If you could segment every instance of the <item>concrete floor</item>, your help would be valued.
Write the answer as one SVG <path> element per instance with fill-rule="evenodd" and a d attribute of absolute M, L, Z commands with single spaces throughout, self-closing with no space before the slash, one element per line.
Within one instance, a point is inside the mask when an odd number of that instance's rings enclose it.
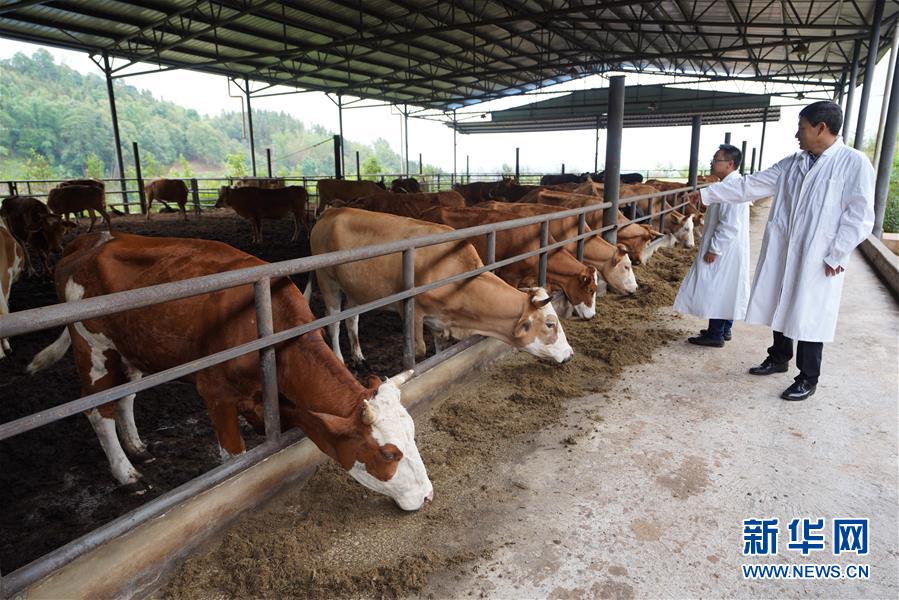
<path fill-rule="evenodd" d="M 823 373 L 816 395 L 806 402 L 788 403 L 777 398 L 796 373 L 754 378 L 745 372 L 764 358 L 771 334 L 767 328 L 736 323 L 733 341 L 721 350 L 674 343 L 656 354 L 653 361 L 622 377 L 614 393 L 571 400 L 568 425 L 576 424 L 584 408 L 598 409 L 604 421 L 568 451 L 560 450 L 558 428 L 541 433 L 530 453 L 508 467 L 529 491 L 485 532 L 499 548 L 492 557 L 434 576 L 420 596 L 441 598 L 750 597 L 899 597 L 899 499 L 897 495 L 899 308 L 857 251 L 847 272 L 836 342 L 825 345 Z M 870 564 L 869 581 L 744 580 L 740 564 Z M 780 518 L 780 553 L 774 558 L 742 557 L 742 519 Z M 832 556 L 832 519 L 869 517 L 869 555 L 861 557 Z M 826 548 L 807 557 L 788 549 L 787 523 L 794 517 L 826 518 Z M 752 209 L 752 251 L 758 252 L 767 209 Z M 704 322 L 690 317 L 672 321 L 672 327 L 698 330 Z"/>

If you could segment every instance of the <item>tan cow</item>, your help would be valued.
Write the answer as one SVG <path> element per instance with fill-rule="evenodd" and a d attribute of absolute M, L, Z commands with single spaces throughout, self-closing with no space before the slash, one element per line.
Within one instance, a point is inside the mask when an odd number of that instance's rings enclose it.
<path fill-rule="evenodd" d="M 483 273 L 473 278 L 439 287 L 415 297 L 415 352 L 418 357 L 424 356 L 426 349 L 423 334 L 425 326 L 435 332 L 435 340 L 450 338 L 461 339 L 473 334 L 493 337 L 535 356 L 563 363 L 570 359 L 573 353 L 548 296 L 541 287 L 519 292 L 492 273 Z M 450 227 L 392 215 L 349 208 L 334 208 L 325 212 L 312 229 L 310 240 L 313 255 L 451 231 Z M 402 254 L 395 253 L 317 270 L 316 279 L 329 314 L 341 311 L 341 292 L 347 296 L 347 308 L 403 291 Z M 471 244 L 463 240 L 418 248 L 415 252 L 415 284 L 422 285 L 481 267 L 482 263 Z M 359 341 L 358 316 L 346 320 L 354 361 L 364 361 Z M 339 343 L 339 323 L 330 326 L 332 349 L 342 361 Z M 387 307 L 402 314 L 402 303 Z"/>
<path fill-rule="evenodd" d="M 0 319 L 9 312 L 9 299 L 12 284 L 19 278 L 25 262 L 25 250 L 8 229 L 4 221 L 0 217 Z M 8 340 L 0 337 L 0 359 L 4 358 L 11 349 Z"/>
<path fill-rule="evenodd" d="M 67 222 L 57 215 L 51 214 L 46 205 L 34 197 L 20 196 L 6 197 L 0 206 L 0 219 L 4 220 L 9 230 L 25 250 L 25 262 L 28 275 L 36 274 L 32 257 L 35 252 L 41 259 L 47 277 L 51 272 L 49 257 L 52 252 L 62 252 L 62 241 L 65 234 L 77 226 L 73 223 Z"/>
<path fill-rule="evenodd" d="M 262 219 L 280 219 L 292 212 L 294 219 L 294 232 L 291 240 L 296 241 L 299 237 L 300 224 L 307 228 L 306 213 L 306 208 L 308 197 L 305 189 L 301 186 L 289 186 L 284 188 L 268 189 L 248 187 L 238 188 L 221 187 L 215 208 L 221 208 L 227 206 L 231 207 L 238 215 L 250 221 L 252 228 L 252 242 L 257 243 L 262 243 Z"/>
<path fill-rule="evenodd" d="M 562 248 L 548 252 L 547 265 L 547 288 L 550 292 L 561 291 L 571 307 L 561 304 L 557 309 L 566 317 L 571 310 L 581 318 L 588 319 L 595 317 L 598 276 L 597 270 L 580 262 L 566 249 Z M 441 208 L 431 209 L 423 214 L 422 219 L 460 229 L 509 220 L 508 216 L 489 209 L 468 207 L 463 209 Z M 495 255 L 497 261 L 540 249 L 539 224 L 496 232 Z M 535 255 L 497 269 L 496 274 L 514 287 L 533 287 L 538 281 L 539 257 Z M 482 260 L 487 260 L 487 235 L 482 235 L 471 240 Z M 555 243 L 555 239 L 550 234 L 549 243 Z"/>
<path fill-rule="evenodd" d="M 433 489 L 414 441 L 414 423 L 400 402 L 399 381 L 362 386 L 330 350 L 318 330 L 278 345 L 276 358 L 281 430 L 299 427 L 323 451 L 365 486 L 391 497 L 404 510 L 416 510 L 433 497 Z M 56 341 L 34 358 L 28 369 L 31 374 L 58 361 L 71 345 L 83 395 L 91 394 L 257 339 L 253 285 L 242 286 L 70 324 Z M 195 239 L 163 238 L 107 233 L 81 236 L 69 245 L 55 272 L 55 284 L 61 300 L 68 302 L 190 278 L 263 265 L 263 261 L 220 242 Z M 204 400 L 224 459 L 246 451 L 237 416 L 242 416 L 261 434 L 264 428 L 259 354 L 252 352 L 184 377 Z M 148 454 L 134 424 L 133 395 L 86 412 L 107 456 L 113 475 L 120 484 L 138 487 L 140 476 L 127 455 L 138 457 Z M 286 277 L 271 281 L 272 312 L 275 333 L 315 320 L 301 293 Z"/>
<path fill-rule="evenodd" d="M 353 200 L 348 202 L 336 201 L 334 206 L 342 206 L 392 214 L 413 218 L 420 218 L 422 213 L 432 208 L 441 206 L 452 207 L 465 207 L 465 199 L 456 191 L 429 193 L 394 193 L 381 191 L 382 192 Z"/>
<path fill-rule="evenodd" d="M 615 291 L 624 294 L 632 294 L 637 290 L 638 286 L 633 273 L 631 261 L 627 254 L 627 247 L 622 245 L 616 247 L 598 235 L 585 240 L 584 246 L 583 263 L 595 267 L 606 284 Z M 476 206 L 508 213 L 512 219 L 567 210 L 563 207 L 535 204 L 508 203 L 489 201 Z M 550 221 L 550 232 L 556 240 L 574 239 L 578 234 L 578 217 L 574 216 Z M 572 254 L 576 253 L 577 243 L 573 242 L 564 247 Z M 587 225 L 585 232 L 592 230 Z"/>
<path fill-rule="evenodd" d="M 276 189 L 285 187 L 285 182 L 284 178 L 270 178 L 248 177 L 233 179 L 233 187 L 254 187 L 266 189 Z"/>
<path fill-rule="evenodd" d="M 345 202 L 349 202 L 362 197 L 386 191 L 384 185 L 369 181 L 359 181 L 332 179 L 322 179 L 317 182 L 318 198 L 318 205 L 317 214 L 321 214 L 323 210 L 338 200 Z"/>
<path fill-rule="evenodd" d="M 168 179 L 162 178 L 153 181 L 145 185 L 146 211 L 146 220 L 150 221 L 151 210 L 154 200 L 158 200 L 164 204 L 166 208 L 169 208 L 167 200 L 177 203 L 185 221 L 187 220 L 186 206 L 188 197 L 188 187 L 184 181 L 177 179 Z"/>

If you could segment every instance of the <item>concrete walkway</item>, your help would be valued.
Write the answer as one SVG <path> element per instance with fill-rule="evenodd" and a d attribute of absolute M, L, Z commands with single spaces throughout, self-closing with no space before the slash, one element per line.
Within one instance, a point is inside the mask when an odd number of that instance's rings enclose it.
<path fill-rule="evenodd" d="M 529 454 L 510 468 L 528 489 L 523 501 L 509 507 L 508 517 L 485 532 L 501 546 L 491 557 L 433 577 L 421 597 L 561 598 L 764 597 L 896 598 L 899 594 L 899 498 L 897 492 L 899 309 L 857 250 L 848 270 L 835 343 L 825 345 L 823 373 L 816 395 L 806 402 L 787 403 L 777 397 L 797 372 L 761 378 L 748 375 L 746 369 L 762 360 L 772 335 L 767 328 L 736 323 L 733 341 L 720 350 L 675 343 L 654 355 L 654 361 L 623 376 L 614 392 L 570 401 L 569 423 L 576 424 L 586 408 L 600 411 L 603 421 L 568 452 L 560 451 L 558 429 L 542 433 Z M 746 580 L 741 564 L 870 565 L 869 580 Z M 779 554 L 774 557 L 743 556 L 743 518 L 780 518 Z M 833 556 L 833 518 L 870 518 L 868 556 Z M 825 549 L 806 556 L 788 548 L 790 519 L 825 518 Z M 757 254 L 768 210 L 752 209 L 752 250 Z M 699 330 L 702 320 L 672 320 L 672 327 Z"/>

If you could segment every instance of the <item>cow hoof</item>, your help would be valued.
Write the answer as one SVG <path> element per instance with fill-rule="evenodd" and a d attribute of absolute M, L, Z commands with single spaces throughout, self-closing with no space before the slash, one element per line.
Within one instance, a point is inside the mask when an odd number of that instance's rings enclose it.
<path fill-rule="evenodd" d="M 141 464 L 149 464 L 155 461 L 156 457 L 149 453 L 148 451 L 144 450 L 133 455 L 133 460 Z"/>
<path fill-rule="evenodd" d="M 121 489 L 128 494 L 134 496 L 141 496 L 153 489 L 151 485 L 140 480 L 131 483 L 123 485 Z"/>

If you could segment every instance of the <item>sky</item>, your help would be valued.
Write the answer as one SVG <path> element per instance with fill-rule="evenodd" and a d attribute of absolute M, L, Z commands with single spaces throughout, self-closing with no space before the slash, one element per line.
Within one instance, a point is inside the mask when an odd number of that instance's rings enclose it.
<path fill-rule="evenodd" d="M 560 172 L 563 162 L 566 172 L 578 173 L 594 169 L 595 131 L 541 133 L 457 135 L 457 163 L 459 172 L 464 172 L 467 156 L 472 173 L 499 173 L 503 163 L 514 166 L 516 146 L 520 148 L 521 168 L 523 172 Z M 154 96 L 209 115 L 241 110 L 242 94 L 224 77 L 183 70 L 127 77 L 128 84 L 151 92 Z M 689 163 L 690 127 L 624 129 L 622 145 L 622 172 L 666 167 L 681 168 Z M 343 109 L 344 136 L 349 141 L 368 143 L 383 137 L 398 154 L 403 152 L 402 116 L 394 107 L 379 106 L 369 108 Z M 336 133 L 338 129 L 338 108 L 326 94 L 319 91 L 252 99 L 252 109 L 283 111 L 309 125 L 316 123 Z M 427 120 L 409 118 L 409 155 L 415 161 L 421 152 L 425 164 L 433 164 L 451 173 L 453 167 L 453 132 L 443 124 Z M 798 149 L 794 137 L 799 109 L 811 100 L 824 98 L 807 94 L 805 102 L 794 98 L 774 98 L 776 104 L 783 104 L 780 122 L 768 124 L 764 152 L 764 167 Z M 706 164 L 728 131 L 732 133 L 732 143 L 739 147 L 744 139 L 748 148 L 759 147 L 762 124 L 746 125 L 710 125 L 702 127 L 700 142 L 700 167 Z M 877 65 L 866 121 L 866 137 L 876 136 L 889 61 L 889 52 Z M 56 60 L 82 73 L 103 74 L 85 53 L 46 47 Z M 548 98 L 543 95 L 534 98 L 508 98 L 465 108 L 476 119 L 481 113 Z M 541 90 L 559 92 L 609 86 L 604 76 L 590 76 Z M 766 92 L 764 85 L 750 82 L 723 82 L 703 87 L 722 91 L 758 93 Z M 40 46 L 0 38 L 0 60 L 20 52 L 30 55 Z M 627 74 L 626 84 L 684 83 L 668 77 Z M 603 165 L 606 136 L 601 131 L 599 164 Z M 153 69 L 154 65 L 137 65 L 136 70 Z M 769 87 L 769 91 L 784 91 L 783 87 Z M 860 88 L 856 94 L 856 108 L 861 92 Z M 288 91 L 285 87 L 268 91 Z M 354 170 L 354 165 L 348 165 L 348 173 Z M 366 100 L 358 104 L 373 104 Z"/>

